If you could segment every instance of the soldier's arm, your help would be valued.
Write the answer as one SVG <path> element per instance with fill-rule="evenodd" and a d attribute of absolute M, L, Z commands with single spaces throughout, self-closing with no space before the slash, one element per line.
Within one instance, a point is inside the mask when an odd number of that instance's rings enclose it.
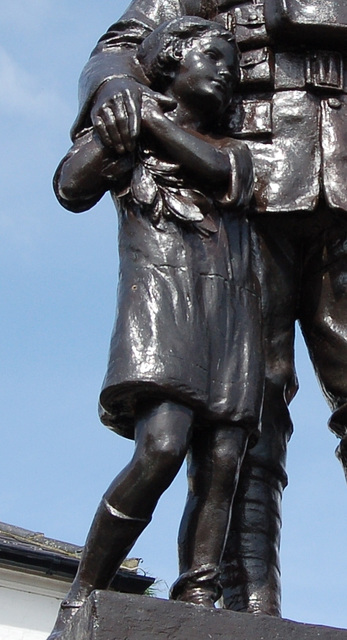
<path fill-rule="evenodd" d="M 113 25 L 99 41 L 82 73 L 79 88 L 80 111 L 72 129 L 72 137 L 85 126 L 93 125 L 105 145 L 113 147 L 120 153 L 132 150 L 139 132 L 140 122 L 141 98 L 144 87 L 148 91 L 148 83 L 136 58 L 137 47 L 148 34 L 163 22 L 184 15 L 202 15 L 207 0 L 145 0 L 134 0 L 117 23 Z"/>

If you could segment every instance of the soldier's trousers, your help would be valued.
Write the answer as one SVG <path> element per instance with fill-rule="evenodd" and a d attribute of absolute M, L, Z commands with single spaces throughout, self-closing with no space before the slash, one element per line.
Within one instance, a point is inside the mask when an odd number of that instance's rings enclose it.
<path fill-rule="evenodd" d="M 279 556 L 282 492 L 287 483 L 285 468 L 287 444 L 293 430 L 288 407 L 298 388 L 295 371 L 293 346 L 295 321 L 298 320 L 314 367 L 324 394 L 333 412 L 329 427 L 342 439 L 347 435 L 347 213 L 331 210 L 322 203 L 315 212 L 258 215 L 253 218 L 255 258 L 262 294 L 265 350 L 266 358 L 266 384 L 261 436 L 257 445 L 246 454 L 233 511 L 231 528 L 224 555 L 223 578 L 225 607 L 235 610 L 280 615 L 280 573 Z"/>

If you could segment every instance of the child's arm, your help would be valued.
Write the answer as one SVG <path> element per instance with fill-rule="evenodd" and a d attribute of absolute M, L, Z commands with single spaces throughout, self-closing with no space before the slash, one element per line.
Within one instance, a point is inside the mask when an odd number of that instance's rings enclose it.
<path fill-rule="evenodd" d="M 217 149 L 211 144 L 202 138 L 190 133 L 170 120 L 162 111 L 157 103 L 147 97 L 143 102 L 142 117 L 142 127 L 149 132 L 166 152 L 187 171 L 203 182 L 207 181 L 220 189 L 229 185 L 231 167 L 228 154 Z"/>
<path fill-rule="evenodd" d="M 85 211 L 94 205 L 100 199 L 107 189 L 106 180 L 102 175 L 102 171 L 104 160 L 106 153 L 102 144 L 94 133 L 92 129 L 89 130 L 77 138 L 70 150 L 60 163 L 54 175 L 53 184 L 55 193 L 60 203 L 66 208 L 75 212 Z"/>
<path fill-rule="evenodd" d="M 132 167 L 129 156 L 123 156 L 119 159 L 116 155 L 112 156 L 110 151 L 104 147 L 100 140 L 93 130 L 89 129 L 78 138 L 59 165 L 54 176 L 53 183 L 55 193 L 60 203 L 69 210 L 77 213 L 89 209 L 96 204 L 111 186 L 117 191 L 117 186 L 124 182 L 124 176 Z"/>

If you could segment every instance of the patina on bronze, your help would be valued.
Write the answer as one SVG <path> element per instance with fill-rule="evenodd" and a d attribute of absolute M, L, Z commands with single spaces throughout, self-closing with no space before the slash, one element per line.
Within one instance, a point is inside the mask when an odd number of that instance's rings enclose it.
<path fill-rule="evenodd" d="M 195 14 L 218 21 L 234 32 L 241 51 L 241 106 L 234 116 L 234 125 L 252 150 L 256 176 L 254 200 L 250 209 L 260 246 L 256 251 L 262 292 L 266 366 L 266 382 L 261 439 L 245 456 L 234 506 L 231 530 L 225 553 L 224 598 L 226 606 L 235 610 L 280 615 L 280 577 L 279 556 L 282 492 L 287 482 L 285 467 L 287 444 L 293 430 L 288 407 L 297 390 L 293 346 L 295 320 L 299 321 L 316 373 L 333 413 L 328 426 L 342 440 L 336 452 L 346 469 L 347 462 L 347 326 L 347 220 L 346 138 L 347 120 L 346 71 L 347 49 L 347 6 L 345 0 L 267 0 L 259 1 L 228 0 L 134 0 L 120 20 L 102 37 L 84 71 L 81 80 L 81 110 L 74 128 L 75 133 L 92 121 L 104 143 L 116 147 L 119 153 L 133 149 L 138 131 L 141 92 L 148 82 L 136 57 L 137 48 L 146 36 L 163 21 L 186 14 Z"/>
<path fill-rule="evenodd" d="M 158 499 L 172 481 L 188 453 L 189 492 L 180 530 L 180 576 L 170 591 L 172 598 L 212 608 L 221 594 L 220 567 L 240 467 L 247 448 L 253 446 L 258 438 L 264 381 L 259 285 L 253 271 L 249 223 L 243 213 L 253 194 L 253 164 L 247 144 L 231 137 L 229 122 L 235 107 L 232 100 L 239 77 L 239 56 L 234 36 L 222 25 L 197 17 L 187 16 L 164 23 L 146 37 L 137 52 L 136 65 L 147 78 L 148 88 L 142 94 L 137 142 L 123 146 L 121 138 L 113 139 L 99 135 L 99 128 L 86 121 L 73 140 L 73 146 L 58 167 L 54 180 L 55 191 L 62 205 L 76 213 L 88 209 L 110 190 L 119 212 L 119 248 L 120 268 L 117 316 L 110 349 L 109 364 L 100 397 L 100 413 L 103 423 L 122 435 L 136 440 L 133 459 L 110 485 L 99 506 L 87 538 L 77 575 L 61 608 L 51 639 L 60 637 L 78 609 L 94 589 L 106 589 L 122 561 L 150 520 Z M 130 107 L 135 105 L 130 93 L 126 92 Z"/>

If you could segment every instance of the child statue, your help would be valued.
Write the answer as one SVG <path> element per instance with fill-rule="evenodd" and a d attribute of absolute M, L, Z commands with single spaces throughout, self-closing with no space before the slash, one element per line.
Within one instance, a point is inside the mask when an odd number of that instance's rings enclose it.
<path fill-rule="evenodd" d="M 105 148 L 92 127 L 82 131 L 57 169 L 54 182 L 58 199 L 67 209 L 78 212 L 91 208 L 109 189 L 119 213 L 119 251 L 120 267 L 117 317 L 111 343 L 109 363 L 100 398 L 100 420 L 119 434 L 135 440 L 134 457 L 106 490 L 91 526 L 76 577 L 62 606 L 50 640 L 57 639 L 92 590 L 107 588 L 120 564 L 150 520 L 158 500 L 174 478 L 188 455 L 189 494 L 179 533 L 180 576 L 171 590 L 171 598 L 211 607 L 220 596 L 219 569 L 240 467 L 246 449 L 257 441 L 263 389 L 263 367 L 259 298 L 251 261 L 249 225 L 241 210 L 252 197 L 253 177 L 251 155 L 245 143 L 222 134 L 230 119 L 233 94 L 239 78 L 238 51 L 232 34 L 216 23 L 193 17 L 184 17 L 162 25 L 146 38 L 137 55 L 152 89 L 143 98 L 140 135 L 136 149 L 120 156 L 116 146 Z"/>

